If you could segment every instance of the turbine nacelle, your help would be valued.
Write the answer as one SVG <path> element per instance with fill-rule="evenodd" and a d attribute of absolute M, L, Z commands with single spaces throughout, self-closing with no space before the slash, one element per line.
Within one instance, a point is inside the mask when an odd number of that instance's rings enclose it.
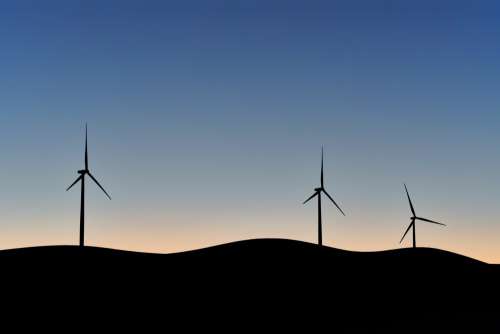
<path fill-rule="evenodd" d="M 78 170 L 77 173 L 81 175 L 88 174 L 89 174 L 89 170 Z"/>

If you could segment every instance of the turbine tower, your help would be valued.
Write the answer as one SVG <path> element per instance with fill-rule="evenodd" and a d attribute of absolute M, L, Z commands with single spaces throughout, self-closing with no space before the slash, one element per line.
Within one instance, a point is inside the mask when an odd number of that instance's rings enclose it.
<path fill-rule="evenodd" d="M 413 234 L 413 248 L 416 248 L 416 230 L 415 228 L 416 224 L 416 220 L 424 221 L 430 223 L 446 226 L 446 225 L 441 223 L 424 218 L 416 216 L 416 215 L 409 193 L 405 183 L 404 185 L 412 214 L 412 217 L 410 218 L 411 222 L 404 234 L 400 242 L 401 243 L 410 229 L 411 227 Z"/>
<path fill-rule="evenodd" d="M 77 172 L 80 176 L 66 189 L 66 191 L 70 190 L 73 186 L 79 182 L 81 182 L 81 196 L 80 219 L 79 247 L 84 247 L 84 238 L 85 206 L 85 176 L 89 176 L 105 194 L 111 201 L 111 197 L 90 172 L 89 167 L 88 160 L 87 137 L 87 124 L 85 130 L 85 169 L 81 170 Z"/>
<path fill-rule="evenodd" d="M 339 206 L 328 193 L 324 187 L 324 174 L 323 161 L 324 159 L 323 148 L 322 146 L 321 169 L 321 186 L 314 189 L 314 193 L 302 204 L 305 204 L 317 195 L 318 201 L 318 245 L 322 246 L 322 221 L 321 200 L 321 194 L 324 193 L 328 197 L 341 213 L 345 216 L 345 214 Z"/>

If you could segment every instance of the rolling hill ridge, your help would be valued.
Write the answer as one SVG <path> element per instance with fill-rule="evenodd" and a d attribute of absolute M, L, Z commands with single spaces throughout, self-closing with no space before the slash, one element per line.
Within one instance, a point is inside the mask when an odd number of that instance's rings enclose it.
<path fill-rule="evenodd" d="M 0 252 L 0 265 L 5 273 L 0 281 L 14 289 L 21 287 L 25 293 L 39 293 L 41 289 L 49 291 L 52 297 L 69 293 L 77 288 L 89 296 L 117 296 L 125 293 L 130 299 L 141 299 L 147 296 L 178 302 L 220 300 L 237 305 L 264 301 L 268 304 L 289 307 L 299 300 L 306 300 L 305 304 L 296 306 L 314 305 L 319 299 L 333 303 L 331 307 L 377 308 L 383 305 L 397 311 L 403 300 L 406 309 L 423 305 L 436 309 L 470 311 L 491 310 L 491 304 L 498 308 L 494 301 L 499 296 L 500 266 L 489 264 L 464 256 L 432 248 L 400 249 L 377 252 L 352 252 L 298 241 L 281 239 L 256 239 L 235 242 L 192 251 L 170 254 L 149 254 L 92 247 L 62 246 L 52 246 L 5 250 Z"/>

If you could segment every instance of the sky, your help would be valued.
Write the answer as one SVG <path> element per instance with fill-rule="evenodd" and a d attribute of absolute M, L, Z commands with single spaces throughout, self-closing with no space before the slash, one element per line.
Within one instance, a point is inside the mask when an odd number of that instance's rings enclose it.
<path fill-rule="evenodd" d="M 500 264 L 500 42 L 500 4 L 496 1 L 315 1 L 240 0 L 126 1 L 44 1 L 8 0 L 0 2 L 0 191 L 0 249 L 31 246 L 78 243 L 79 213 L 79 188 L 65 191 L 83 167 L 84 129 L 88 121 L 90 169 L 113 198 L 110 202 L 96 186 L 87 182 L 85 242 L 89 245 L 161 253 L 182 251 L 243 239 L 275 237 L 317 242 L 317 203 L 301 204 L 319 184 L 321 145 L 325 150 L 325 187 L 347 214 L 344 218 L 331 203 L 323 201 L 323 244 L 355 251 L 372 251 L 411 246 L 411 238 L 399 243 L 411 215 L 402 184 L 407 183 L 418 215 L 446 223 L 446 227 L 422 223 L 417 225 L 417 245 L 440 248 Z"/>

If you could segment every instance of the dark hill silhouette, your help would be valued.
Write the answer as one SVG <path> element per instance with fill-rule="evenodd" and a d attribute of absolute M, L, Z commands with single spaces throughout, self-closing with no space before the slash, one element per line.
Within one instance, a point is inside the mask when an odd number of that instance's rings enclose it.
<path fill-rule="evenodd" d="M 172 305 L 196 306 L 206 312 L 214 309 L 213 301 L 223 301 L 224 312 L 236 309 L 256 312 L 254 307 L 272 313 L 277 311 L 289 314 L 312 311 L 324 314 L 334 313 L 338 316 L 344 313 L 370 315 L 381 313 L 386 315 L 405 314 L 412 310 L 441 318 L 462 312 L 492 319 L 496 319 L 499 309 L 500 266 L 489 264 L 464 256 L 432 248 L 410 248 L 376 252 L 352 252 L 304 242 L 280 239 L 257 239 L 231 243 L 192 251 L 170 254 L 151 254 L 92 247 L 52 246 L 5 250 L 0 252 L 0 265 L 4 274 L 0 280 L 3 285 L 31 294 L 46 291 L 51 297 L 68 294 L 83 294 L 92 299 L 107 298 L 128 303 L 152 299 L 165 301 Z"/>
<path fill-rule="evenodd" d="M 253 270 L 266 269 L 278 274 L 282 270 L 315 268 L 324 273 L 347 271 L 342 273 L 344 277 L 376 270 L 385 276 L 395 271 L 398 275 L 414 273 L 428 274 L 433 277 L 453 274 L 500 275 L 500 265 L 487 264 L 478 260 L 450 252 L 432 248 L 406 248 L 383 251 L 369 252 L 348 251 L 305 242 L 283 239 L 255 239 L 235 242 L 190 251 L 167 254 L 146 253 L 95 247 L 59 246 L 46 246 L 15 249 L 0 251 L 0 263 L 4 266 L 17 266 L 27 270 L 41 266 L 56 268 L 63 263 L 66 269 L 79 268 L 86 265 L 92 265 L 112 274 L 123 266 L 138 266 L 160 272 L 169 271 L 168 267 L 188 267 L 192 270 L 203 269 L 208 266 L 226 268 L 223 270 Z"/>

